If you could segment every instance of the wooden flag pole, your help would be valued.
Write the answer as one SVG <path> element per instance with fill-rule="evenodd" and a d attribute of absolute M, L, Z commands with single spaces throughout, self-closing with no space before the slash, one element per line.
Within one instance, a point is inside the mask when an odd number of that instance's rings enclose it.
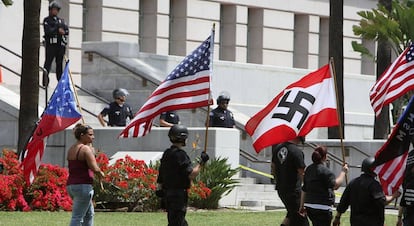
<path fill-rule="evenodd" d="M 334 60 L 332 56 L 329 61 L 331 73 L 334 79 L 334 83 L 336 98 L 337 115 L 339 123 L 339 127 L 338 125 L 339 130 L 340 142 L 341 146 L 341 150 L 342 156 L 343 164 L 344 166 L 346 162 L 345 159 L 345 150 L 343 142 L 343 130 L 341 116 L 340 114 L 339 97 L 337 85 L 337 80 L 336 73 L 334 65 Z M 345 181 L 347 185 L 348 183 L 348 177 L 346 173 L 345 175 Z"/>
<path fill-rule="evenodd" d="M 215 27 L 215 23 L 213 23 L 213 27 L 212 29 L 211 36 L 210 41 L 211 39 L 210 46 L 211 53 L 210 56 L 210 91 L 208 95 L 208 102 L 206 118 L 205 141 L 204 139 L 204 148 L 203 152 L 206 153 L 208 140 L 208 131 L 210 122 L 210 114 L 211 106 L 210 108 L 211 92 L 211 77 L 213 69 L 213 64 L 214 54 L 213 56 L 214 50 L 214 43 Z"/>
<path fill-rule="evenodd" d="M 85 124 L 85 121 L 82 113 L 82 109 L 80 105 L 79 99 L 77 93 L 75 85 L 73 81 L 72 74 L 70 68 L 69 69 L 68 67 L 69 77 L 71 81 L 72 87 L 74 91 L 75 97 L 77 104 L 77 105 L 79 112 L 81 115 L 82 124 Z M 69 60 L 65 55 L 65 62 L 67 63 Z"/>

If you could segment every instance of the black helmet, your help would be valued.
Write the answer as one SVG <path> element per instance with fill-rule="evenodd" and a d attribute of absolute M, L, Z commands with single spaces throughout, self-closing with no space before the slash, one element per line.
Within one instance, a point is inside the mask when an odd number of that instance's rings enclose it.
<path fill-rule="evenodd" d="M 112 94 L 114 99 L 117 99 L 123 96 L 128 96 L 129 94 L 129 93 L 126 89 L 120 88 L 116 89 L 112 92 Z"/>
<path fill-rule="evenodd" d="M 54 8 L 56 8 L 59 12 L 61 8 L 61 7 L 56 1 L 52 1 L 49 5 L 49 10 L 50 10 Z"/>
<path fill-rule="evenodd" d="M 178 124 L 176 124 L 171 127 L 168 134 L 169 137 L 171 142 L 174 143 L 181 143 L 185 146 L 185 142 L 188 136 L 188 131 L 186 127 L 182 125 Z"/>
<path fill-rule="evenodd" d="M 230 101 L 230 94 L 228 92 L 224 91 L 222 91 L 217 98 L 217 104 L 218 104 L 222 101 L 224 100 L 229 101 Z"/>
<path fill-rule="evenodd" d="M 372 171 L 373 165 L 374 167 L 375 158 L 373 157 L 367 157 L 369 158 L 365 158 L 362 163 L 361 170 L 361 171 L 365 173 L 369 173 L 371 174 L 375 172 Z"/>

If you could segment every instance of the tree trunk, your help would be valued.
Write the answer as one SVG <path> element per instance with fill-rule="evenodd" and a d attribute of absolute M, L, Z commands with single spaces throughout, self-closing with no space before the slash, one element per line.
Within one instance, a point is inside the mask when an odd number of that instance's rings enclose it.
<path fill-rule="evenodd" d="M 386 139 L 390 131 L 389 110 L 389 106 L 384 106 L 379 116 L 375 118 L 374 126 L 374 130 L 373 139 Z M 391 63 L 391 48 L 387 40 L 378 40 L 377 61 L 377 80 Z M 390 11 L 392 7 L 392 0 L 379 0 L 379 4 L 383 5 Z"/>
<path fill-rule="evenodd" d="M 39 25 L 41 0 L 24 0 L 24 19 L 22 43 L 22 70 L 20 86 L 20 100 L 19 123 L 18 154 L 22 152 L 31 134 L 38 119 L 39 80 L 39 56 L 40 36 Z"/>
<path fill-rule="evenodd" d="M 342 125 L 342 129 L 340 134 L 340 127 L 332 127 L 328 128 L 328 138 L 332 139 L 336 139 L 341 138 L 340 135 L 344 136 L 344 109 L 343 80 L 343 0 L 330 0 L 330 8 L 329 31 L 329 57 L 334 59 L 334 69 L 336 73 L 336 83 L 338 94 L 338 104 L 339 108 L 338 110 L 340 117 L 340 121 Z"/>

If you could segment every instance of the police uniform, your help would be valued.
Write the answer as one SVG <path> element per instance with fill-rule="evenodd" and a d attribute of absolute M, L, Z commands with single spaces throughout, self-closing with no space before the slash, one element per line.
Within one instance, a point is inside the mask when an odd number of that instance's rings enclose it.
<path fill-rule="evenodd" d="M 210 113 L 209 126 L 214 127 L 218 127 L 233 128 L 235 124 L 234 118 L 232 112 L 228 110 L 224 109 L 219 106 L 211 111 Z"/>
<path fill-rule="evenodd" d="M 64 20 L 56 16 L 49 16 L 43 19 L 45 48 L 46 52 L 44 67 L 49 74 L 51 65 L 54 58 L 56 59 L 56 74 L 57 80 L 60 80 L 62 73 L 62 67 L 63 57 L 65 54 L 67 41 L 67 37 L 69 33 L 69 29 Z M 64 30 L 64 34 L 59 34 L 59 28 L 62 28 Z"/>
<path fill-rule="evenodd" d="M 349 205 L 351 206 L 350 221 L 352 226 L 364 226 L 368 225 L 373 226 L 384 226 L 384 211 L 386 200 L 385 195 L 379 182 L 371 175 L 365 173 L 360 176 L 354 179 L 348 184 L 343 193 L 340 202 L 337 207 L 337 211 L 342 214 L 346 211 Z"/>
<path fill-rule="evenodd" d="M 162 119 L 169 123 L 174 124 L 178 124 L 180 121 L 178 114 L 177 115 L 176 111 L 166 111 L 168 112 L 164 112 L 160 114 L 160 119 Z"/>
<path fill-rule="evenodd" d="M 304 205 L 306 208 L 307 215 L 314 225 L 323 225 L 330 226 L 332 219 L 332 207 L 334 203 L 335 199 L 334 193 L 334 189 L 336 182 L 336 178 L 333 172 L 327 168 L 324 164 L 318 164 L 314 163 L 307 167 L 304 176 L 304 180 L 303 184 L 302 189 L 306 194 L 304 202 Z"/>
<path fill-rule="evenodd" d="M 104 116 L 108 115 L 109 120 L 108 125 L 109 126 L 126 126 L 126 119 L 128 116 L 131 120 L 133 118 L 133 114 L 131 109 L 129 105 L 124 103 L 122 106 L 118 105 L 116 101 L 112 102 L 106 107 L 101 111 L 101 115 Z"/>
<path fill-rule="evenodd" d="M 402 186 L 403 188 L 403 193 L 400 204 L 404 209 L 403 216 L 403 225 L 414 225 L 414 174 L 413 170 L 414 166 L 414 150 L 411 150 L 408 155 L 404 179 Z"/>
<path fill-rule="evenodd" d="M 193 170 L 190 158 L 185 151 L 173 145 L 165 151 L 161 159 L 161 161 L 157 183 L 162 184 L 162 189 L 164 192 L 164 197 L 165 207 L 168 213 L 168 226 L 186 226 L 188 225 L 185 219 L 188 197 L 187 190 L 190 186 L 191 182 L 189 176 Z"/>
<path fill-rule="evenodd" d="M 272 148 L 272 162 L 275 167 L 275 175 L 276 185 L 275 187 L 278 192 L 278 194 L 286 208 L 287 212 L 287 219 L 289 217 L 290 225 L 294 225 L 299 226 L 305 225 L 305 226 L 309 225 L 307 219 L 303 217 L 298 213 L 300 205 L 301 190 L 301 186 L 302 182 L 301 178 L 298 174 L 298 169 L 304 169 L 306 166 L 304 162 L 304 154 L 294 143 L 286 142 L 281 144 L 277 145 Z"/>

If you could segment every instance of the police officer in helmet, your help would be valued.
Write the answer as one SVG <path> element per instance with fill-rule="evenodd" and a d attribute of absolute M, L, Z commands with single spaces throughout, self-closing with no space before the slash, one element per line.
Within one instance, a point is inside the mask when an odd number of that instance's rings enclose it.
<path fill-rule="evenodd" d="M 53 59 L 55 59 L 56 65 L 56 77 L 59 82 L 62 74 L 62 68 L 63 58 L 65 54 L 67 42 L 68 42 L 67 38 L 69 33 L 69 29 L 64 20 L 58 16 L 61 7 L 55 0 L 48 5 L 49 14 L 47 18 L 46 16 L 43 21 L 45 50 L 46 51 L 45 58 L 44 67 L 46 71 L 43 74 L 43 86 L 48 86 L 49 82 L 49 74 L 51 66 Z"/>
<path fill-rule="evenodd" d="M 122 88 L 118 88 L 113 91 L 113 97 L 114 101 L 104 108 L 98 116 L 98 120 L 99 120 L 102 126 L 105 126 L 105 122 L 104 117 L 108 115 L 109 120 L 108 125 L 113 127 L 120 126 L 126 126 L 126 120 L 127 118 L 132 119 L 134 116 L 132 112 L 131 107 L 127 104 L 125 103 L 126 99 L 129 94 L 127 90 Z"/>
<path fill-rule="evenodd" d="M 162 197 L 162 201 L 167 211 L 168 226 L 187 226 L 188 224 L 185 218 L 188 199 L 187 189 L 190 188 L 191 180 L 195 178 L 199 173 L 203 165 L 209 160 L 209 156 L 204 152 L 201 153 L 199 164 L 193 167 L 190 158 L 182 148 L 186 145 L 186 141 L 188 137 L 188 131 L 185 126 L 178 124 L 171 127 L 168 134 L 170 140 L 172 144 L 170 148 L 166 149 L 162 157 L 157 180 L 158 186 L 157 193 L 156 191 L 157 196 Z"/>
<path fill-rule="evenodd" d="M 210 113 L 209 124 L 209 126 L 214 127 L 234 128 L 235 127 L 235 123 L 234 119 L 233 114 L 229 109 L 228 111 L 228 105 L 230 100 L 230 96 L 228 92 L 224 91 L 222 92 L 221 92 L 217 98 L 217 108 L 213 109 Z"/>
<path fill-rule="evenodd" d="M 400 192 L 397 191 L 389 197 L 385 195 L 379 182 L 375 179 L 376 173 L 372 170 L 375 165 L 375 161 L 374 157 L 369 157 L 363 160 L 361 168 L 362 174 L 358 177 L 352 180 L 346 187 L 343 193 L 337 208 L 337 214 L 334 219 L 333 226 L 340 225 L 340 217 L 347 209 L 349 205 L 351 209 L 350 220 L 351 225 L 356 226 L 370 225 L 371 226 L 384 226 L 384 210 L 386 205 L 400 196 Z"/>

